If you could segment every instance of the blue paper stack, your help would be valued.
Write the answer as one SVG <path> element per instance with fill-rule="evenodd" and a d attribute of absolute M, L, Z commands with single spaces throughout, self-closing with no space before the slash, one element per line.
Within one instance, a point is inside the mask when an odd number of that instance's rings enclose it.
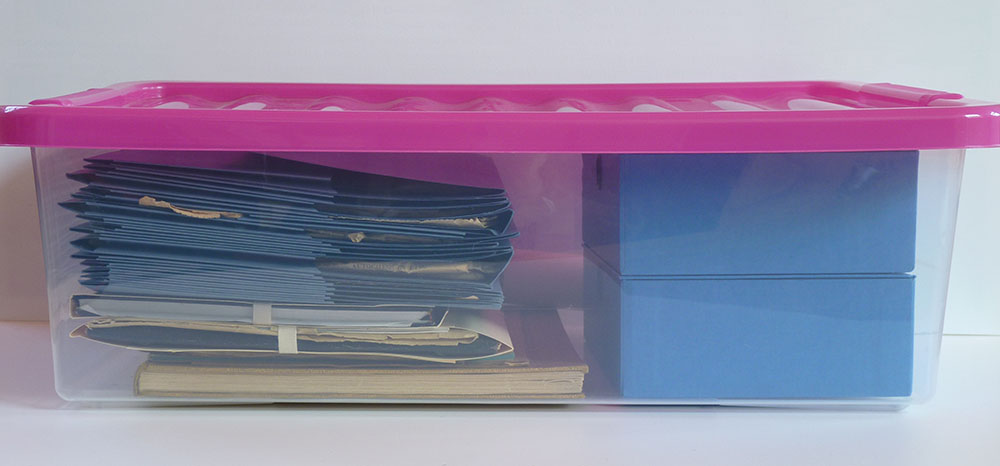
<path fill-rule="evenodd" d="M 254 153 L 212 154 L 122 151 L 91 158 L 85 168 L 68 176 L 85 184 L 64 206 L 75 211 L 83 222 L 72 229 L 84 235 L 73 243 L 85 268 L 81 283 L 101 294 L 236 299 L 259 302 L 365 305 L 417 305 L 499 310 L 504 299 L 497 280 L 513 256 L 510 227 L 513 213 L 504 190 L 442 184 L 349 171 Z"/>

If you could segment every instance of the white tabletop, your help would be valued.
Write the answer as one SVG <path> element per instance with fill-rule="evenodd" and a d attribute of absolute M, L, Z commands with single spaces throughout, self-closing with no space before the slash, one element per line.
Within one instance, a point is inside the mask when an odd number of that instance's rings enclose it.
<path fill-rule="evenodd" d="M 618 407 L 465 407 L 285 405 L 245 407 L 159 408 L 70 408 L 54 394 L 48 328 L 45 324 L 0 322 L 0 452 L 4 464 L 128 465 L 231 464 L 426 464 L 443 465 L 488 464 L 516 465 L 585 464 L 721 464 L 814 465 L 819 464 L 1000 465 L 1000 337 L 945 336 L 936 397 L 927 403 L 896 412 L 828 411 L 785 409 Z"/>

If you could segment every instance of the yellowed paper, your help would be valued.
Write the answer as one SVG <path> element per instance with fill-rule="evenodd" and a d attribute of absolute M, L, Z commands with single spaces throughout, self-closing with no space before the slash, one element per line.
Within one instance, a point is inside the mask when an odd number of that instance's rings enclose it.
<path fill-rule="evenodd" d="M 489 223 L 495 221 L 496 217 L 445 218 L 431 219 L 400 219 L 352 216 L 335 215 L 330 218 L 344 219 L 360 221 L 383 223 L 411 224 L 458 227 L 469 227 L 483 229 L 487 229 Z"/>
<path fill-rule="evenodd" d="M 234 219 L 242 217 L 242 214 L 232 212 L 189 209 L 175 206 L 168 202 L 156 200 L 155 198 L 148 196 L 144 196 L 137 202 L 142 206 L 155 207 L 168 209 L 174 212 L 185 216 L 204 219 L 229 218 Z"/>

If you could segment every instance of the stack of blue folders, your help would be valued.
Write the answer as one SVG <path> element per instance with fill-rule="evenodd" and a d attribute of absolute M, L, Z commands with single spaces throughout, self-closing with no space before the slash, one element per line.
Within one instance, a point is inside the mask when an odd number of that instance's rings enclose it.
<path fill-rule="evenodd" d="M 73 242 L 85 267 L 80 283 L 100 294 L 229 299 L 278 303 L 445 306 L 475 309 L 499 309 L 504 299 L 497 280 L 513 256 L 512 208 L 504 190 L 428 182 L 345 170 L 255 153 L 217 153 L 201 157 L 194 153 L 116 152 L 90 158 L 85 168 L 67 176 L 86 185 L 61 205 L 76 212 L 82 223 L 71 229 L 84 235 Z"/>

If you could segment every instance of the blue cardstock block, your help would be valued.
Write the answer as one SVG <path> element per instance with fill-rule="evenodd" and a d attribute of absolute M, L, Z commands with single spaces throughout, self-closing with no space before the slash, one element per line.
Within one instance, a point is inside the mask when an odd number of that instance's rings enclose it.
<path fill-rule="evenodd" d="M 591 258 L 585 262 L 585 338 L 587 351 L 618 386 L 622 396 L 631 399 L 744 399 L 902 397 L 911 395 L 914 333 L 914 276 L 901 274 L 867 276 L 694 278 L 647 279 L 623 278 Z"/>
<path fill-rule="evenodd" d="M 583 242 L 622 275 L 900 273 L 913 271 L 914 265 L 918 153 L 914 151 L 861 153 L 585 155 L 583 174 Z"/>

